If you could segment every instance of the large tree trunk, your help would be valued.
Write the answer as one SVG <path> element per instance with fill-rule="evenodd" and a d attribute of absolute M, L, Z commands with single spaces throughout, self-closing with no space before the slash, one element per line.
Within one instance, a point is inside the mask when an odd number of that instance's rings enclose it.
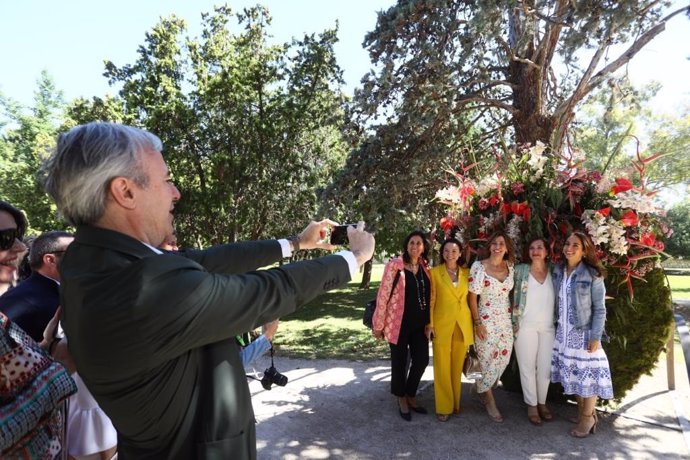
<path fill-rule="evenodd" d="M 542 73 L 542 69 L 535 65 L 513 60 L 509 66 L 510 81 L 513 85 L 513 105 L 516 110 L 513 116 L 513 125 L 515 132 L 515 139 L 518 144 L 533 144 L 539 141 L 549 146 L 554 128 L 554 117 L 545 113 L 544 80 Z"/>

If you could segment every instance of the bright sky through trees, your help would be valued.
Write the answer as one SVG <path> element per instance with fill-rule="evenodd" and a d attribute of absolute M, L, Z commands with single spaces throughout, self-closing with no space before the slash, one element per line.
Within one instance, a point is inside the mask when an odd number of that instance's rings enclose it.
<path fill-rule="evenodd" d="M 77 0 L 58 2 L 42 0 L 3 1 L 0 13 L 0 91 L 23 104 L 30 105 L 40 71 L 46 69 L 55 79 L 57 88 L 62 89 L 67 100 L 79 96 L 90 97 L 117 93 L 102 76 L 104 59 L 108 59 L 120 66 L 134 61 L 137 47 L 144 42 L 144 34 L 158 22 L 158 18 L 173 13 L 186 20 L 190 31 L 195 34 L 199 29 L 200 13 L 211 11 L 217 0 L 123 0 L 116 2 Z M 370 66 L 368 56 L 361 46 L 365 33 L 373 29 L 376 21 L 376 12 L 395 4 L 394 0 L 352 0 L 345 2 L 330 0 L 274 0 L 254 1 L 243 0 L 228 2 L 235 11 L 257 3 L 267 6 L 273 18 L 272 32 L 276 40 L 282 42 L 305 33 L 315 33 L 334 26 L 338 20 L 340 42 L 336 47 L 339 63 L 344 72 L 347 93 L 351 93 Z M 663 88 L 654 103 L 658 111 L 674 113 L 684 104 L 690 104 L 690 85 L 687 78 L 690 72 L 690 22 L 686 17 L 678 17 L 671 21 L 666 31 L 641 51 L 627 68 L 635 84 L 656 80 L 662 82 Z M 687 0 L 674 0 L 674 9 L 687 4 Z"/>

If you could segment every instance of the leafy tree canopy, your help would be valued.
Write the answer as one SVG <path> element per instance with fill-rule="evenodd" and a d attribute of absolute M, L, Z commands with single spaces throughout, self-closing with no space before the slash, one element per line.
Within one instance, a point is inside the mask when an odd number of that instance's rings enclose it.
<path fill-rule="evenodd" d="M 441 171 L 481 162 L 475 168 L 477 176 L 495 167 L 494 157 L 510 150 L 507 145 L 541 142 L 558 152 L 565 141 L 578 104 L 589 94 L 604 83 L 643 47 L 664 30 L 666 22 L 690 7 L 672 12 L 664 11 L 671 2 L 536 0 L 518 2 L 499 0 L 488 2 L 433 0 L 399 0 L 396 5 L 380 13 L 376 27 L 364 40 L 375 68 L 362 78 L 362 87 L 356 91 L 353 108 L 355 134 L 365 135 L 363 143 L 356 143 L 344 169 L 329 190 L 329 196 L 344 196 L 342 207 L 357 210 L 382 233 L 377 240 L 386 249 L 397 247 L 397 237 L 405 231 L 400 227 L 432 227 L 439 214 L 430 203 L 439 184 Z M 623 53 L 612 57 L 612 45 L 631 43 Z"/>
<path fill-rule="evenodd" d="M 302 229 L 307 219 L 315 217 L 319 202 L 318 194 L 341 164 L 346 152 L 340 129 L 344 121 L 341 71 L 336 63 L 333 47 L 337 40 L 337 29 L 307 35 L 290 43 L 269 45 L 270 14 L 259 5 L 235 15 L 229 7 L 223 6 L 203 15 L 201 37 L 188 37 L 185 22 L 174 16 L 163 19 L 148 33 L 134 63 L 119 66 L 107 61 L 105 75 L 111 83 L 123 85 L 117 100 L 78 101 L 69 110 L 74 123 L 98 119 L 122 121 L 139 125 L 161 137 L 167 162 L 183 197 L 176 209 L 176 226 L 183 246 L 198 246 L 229 241 L 286 235 Z"/>
<path fill-rule="evenodd" d="M 4 126 L 0 134 L 0 183 L 3 184 L 0 190 L 0 198 L 11 203 L 25 212 L 29 220 L 31 233 L 40 233 L 44 231 L 65 228 L 65 224 L 57 218 L 55 206 L 44 192 L 38 171 L 54 144 L 59 125 L 62 123 L 64 104 L 62 92 L 56 89 L 53 78 L 44 70 L 39 77 L 34 97 L 34 105 L 28 110 L 10 98 L 0 94 L 0 106 L 5 116 Z"/>

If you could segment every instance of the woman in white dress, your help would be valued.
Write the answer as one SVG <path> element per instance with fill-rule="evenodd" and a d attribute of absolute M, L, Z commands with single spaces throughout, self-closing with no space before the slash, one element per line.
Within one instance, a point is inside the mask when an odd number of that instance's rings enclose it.
<path fill-rule="evenodd" d="M 513 344 L 513 335 L 511 321 L 509 293 L 513 287 L 514 279 L 513 271 L 514 251 L 511 240 L 503 233 L 498 232 L 489 238 L 489 256 L 482 260 L 474 262 L 470 272 L 468 301 L 473 320 L 475 339 L 475 347 L 481 364 L 482 378 L 476 382 L 476 389 L 489 417 L 496 422 L 503 422 L 503 417 L 496 405 L 492 391 L 508 364 Z"/>
<path fill-rule="evenodd" d="M 548 261 L 548 244 L 543 238 L 539 237 L 529 241 L 523 260 L 528 262 L 515 267 L 515 283 L 512 314 L 513 328 L 515 335 L 514 346 L 519 369 L 524 402 L 528 405 L 527 413 L 529 422 L 537 426 L 542 425 L 542 420 L 549 421 L 554 418 L 546 405 L 547 394 L 551 375 L 551 359 L 555 333 L 554 320 L 555 293 Z"/>
<path fill-rule="evenodd" d="M 562 384 L 565 394 L 575 394 L 578 405 L 578 424 L 571 432 L 571 436 L 583 438 L 596 431 L 597 421 L 595 407 L 598 397 L 605 399 L 613 399 L 613 390 L 610 370 L 607 357 L 601 346 L 606 316 L 604 279 L 605 271 L 597 257 L 593 243 L 588 235 L 575 231 L 567 238 L 563 251 L 566 262 L 556 267 L 553 274 L 554 288 L 557 292 L 558 322 L 552 357 L 552 381 Z"/>

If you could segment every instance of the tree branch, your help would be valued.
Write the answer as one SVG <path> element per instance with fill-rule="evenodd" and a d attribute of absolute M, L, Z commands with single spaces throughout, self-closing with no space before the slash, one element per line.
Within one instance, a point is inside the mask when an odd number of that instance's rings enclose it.
<path fill-rule="evenodd" d="M 604 68 L 591 78 L 586 87 L 585 94 L 587 94 L 600 84 L 612 73 L 627 63 L 649 42 L 659 34 L 665 30 L 665 23 L 663 22 L 658 24 L 644 34 L 639 38 L 620 56 L 615 60 L 606 66 Z"/>

